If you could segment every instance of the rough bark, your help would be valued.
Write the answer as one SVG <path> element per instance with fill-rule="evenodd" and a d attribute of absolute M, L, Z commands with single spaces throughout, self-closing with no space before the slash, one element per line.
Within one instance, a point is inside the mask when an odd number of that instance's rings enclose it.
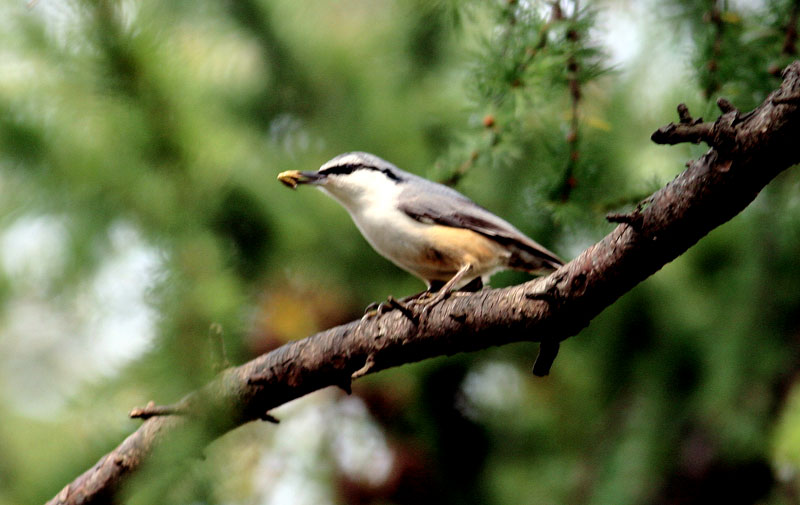
<path fill-rule="evenodd" d="M 414 320 L 395 310 L 374 318 L 342 325 L 284 346 L 236 368 L 226 370 L 207 386 L 188 395 L 174 407 L 187 415 L 155 416 L 146 420 L 140 428 L 52 499 L 50 504 L 112 503 L 121 486 L 158 445 L 176 434 L 184 424 L 214 420 L 206 429 L 216 436 L 252 420 L 269 419 L 268 410 L 331 384 L 349 390 L 351 380 L 380 370 L 437 356 L 477 350 L 518 341 L 542 341 L 546 351 L 538 372 L 546 373 L 560 341 L 579 332 L 590 320 L 630 289 L 684 252 L 706 234 L 743 210 L 772 178 L 800 160 L 800 62 L 795 62 L 784 71 L 784 83 L 755 110 L 742 116 L 728 101 L 719 102 L 723 115 L 712 124 L 692 119 L 685 106 L 679 107 L 680 122 L 659 129 L 652 137 L 657 143 L 707 142 L 712 148 L 666 186 L 641 203 L 632 213 L 608 216 L 619 224 L 611 233 L 550 276 L 507 288 L 454 296 Z"/>

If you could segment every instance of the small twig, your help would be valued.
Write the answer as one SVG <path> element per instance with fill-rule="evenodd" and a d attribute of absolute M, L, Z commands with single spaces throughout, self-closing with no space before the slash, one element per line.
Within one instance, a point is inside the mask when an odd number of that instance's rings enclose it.
<path fill-rule="evenodd" d="M 532 373 L 539 378 L 548 375 L 554 361 L 557 356 L 560 346 L 560 342 L 546 339 L 540 342 L 539 352 L 532 368 Z"/>
<path fill-rule="evenodd" d="M 624 196 L 596 204 L 592 208 L 593 211 L 599 213 L 609 213 L 617 209 L 623 208 L 628 206 L 635 205 L 637 208 L 643 205 L 643 201 L 650 195 L 650 191 L 627 195 Z"/>
<path fill-rule="evenodd" d="M 156 405 L 152 400 L 145 407 L 139 408 L 134 408 L 129 414 L 129 418 L 136 418 L 145 420 L 153 417 L 160 416 L 183 415 L 187 414 L 186 410 L 182 407 L 175 405 L 168 405 L 164 406 L 160 405 Z"/>
<path fill-rule="evenodd" d="M 610 213 L 606 215 L 606 220 L 613 223 L 627 224 L 636 231 L 640 231 L 643 225 L 643 215 L 638 207 L 637 209 L 630 213 Z"/>
<path fill-rule="evenodd" d="M 654 143 L 672 145 L 685 142 L 696 143 L 704 142 L 722 152 L 730 153 L 737 149 L 736 136 L 734 128 L 737 124 L 750 116 L 752 112 L 741 116 L 739 111 L 728 99 L 718 98 L 717 104 L 723 114 L 714 122 L 704 122 L 700 119 L 695 120 L 691 116 L 685 104 L 678 105 L 678 113 L 680 120 L 679 124 L 672 123 L 660 128 L 650 136 Z"/>
<path fill-rule="evenodd" d="M 773 98 L 772 101 L 773 104 L 795 104 L 800 103 L 800 93 L 797 94 Z"/>
<path fill-rule="evenodd" d="M 712 137 L 712 132 L 714 123 L 702 123 L 689 125 L 669 123 L 671 124 L 660 128 L 651 135 L 651 140 L 658 144 L 668 144 L 672 145 L 686 142 L 693 143 L 708 142 Z"/>
<path fill-rule="evenodd" d="M 660 128 L 651 135 L 651 140 L 656 143 L 661 144 L 675 144 L 687 142 L 698 143 L 709 140 L 713 129 L 714 123 L 702 122 L 702 119 L 693 119 L 690 114 L 688 108 L 685 104 L 681 103 L 677 108 L 679 119 L 679 124 L 671 123 Z"/>
<path fill-rule="evenodd" d="M 370 354 L 367 358 L 364 365 L 359 369 L 351 374 L 351 379 L 355 380 L 367 374 L 375 365 L 375 358 L 374 354 Z"/>
<path fill-rule="evenodd" d="M 679 122 L 682 124 L 696 124 L 702 122 L 702 118 L 694 119 L 692 118 L 688 108 L 685 103 L 681 103 L 677 106 L 677 110 L 679 118 Z"/>
<path fill-rule="evenodd" d="M 629 224 L 634 221 L 634 213 L 610 213 L 606 215 L 606 220 L 613 223 L 622 223 Z"/>
<path fill-rule="evenodd" d="M 266 413 L 262 414 L 261 419 L 263 421 L 269 422 L 273 424 L 279 424 L 280 422 L 281 421 L 270 414 L 265 412 Z"/>
<path fill-rule="evenodd" d="M 737 115 L 739 114 L 738 109 L 728 100 L 724 98 L 720 97 L 716 102 L 718 106 L 723 113 L 733 113 Z"/>

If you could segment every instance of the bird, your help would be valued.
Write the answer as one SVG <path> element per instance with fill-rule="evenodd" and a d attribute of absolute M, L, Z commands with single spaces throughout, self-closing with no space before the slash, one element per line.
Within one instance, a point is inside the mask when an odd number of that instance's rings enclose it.
<path fill-rule="evenodd" d="M 376 251 L 402 269 L 421 279 L 428 286 L 425 291 L 398 301 L 390 297 L 392 307 L 406 308 L 406 303 L 413 301 L 431 308 L 457 290 L 479 290 L 498 271 L 512 269 L 539 275 L 554 271 L 564 264 L 559 257 L 524 234 L 512 225 L 474 202 L 454 189 L 402 170 L 393 164 L 375 155 L 364 152 L 348 152 L 332 158 L 315 171 L 288 170 L 278 174 L 278 180 L 293 190 L 300 185 L 315 186 L 344 206 L 363 236 Z"/>

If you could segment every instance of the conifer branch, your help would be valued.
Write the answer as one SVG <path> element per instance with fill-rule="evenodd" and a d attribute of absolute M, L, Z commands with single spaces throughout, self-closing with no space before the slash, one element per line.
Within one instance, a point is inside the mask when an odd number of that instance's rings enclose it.
<path fill-rule="evenodd" d="M 540 52 L 545 49 L 552 24 L 563 19 L 563 12 L 560 6 L 560 0 L 554 0 L 551 5 L 551 15 L 549 20 L 543 24 L 540 30 L 538 41 L 532 46 L 527 48 L 525 52 L 525 57 L 520 63 L 517 68 L 518 75 L 522 75 L 526 69 L 530 66 Z"/>
<path fill-rule="evenodd" d="M 526 47 L 521 60 L 516 66 L 512 75 L 519 76 L 509 83 L 511 88 L 519 87 L 524 84 L 521 77 L 535 60 L 538 55 L 547 47 L 548 38 L 552 25 L 564 18 L 559 0 L 553 0 L 551 4 L 551 12 L 550 19 L 543 23 L 539 31 L 536 43 Z M 440 183 L 453 187 L 457 185 L 473 166 L 481 155 L 479 147 L 474 147 L 470 152 L 468 157 L 451 171 L 449 175 L 439 180 Z M 502 130 L 498 125 L 495 115 L 490 112 L 483 116 L 482 124 L 489 136 L 488 150 L 492 149 L 499 144 Z M 516 1 L 510 1 L 506 7 L 505 13 L 509 27 L 513 27 L 518 23 L 514 11 Z M 508 51 L 510 33 L 503 39 L 504 53 Z M 494 102 L 500 102 L 499 98 L 495 97 Z"/>
<path fill-rule="evenodd" d="M 580 64 L 576 55 L 581 35 L 578 30 L 576 22 L 579 14 L 579 2 L 575 0 L 573 18 L 573 25 L 567 32 L 567 37 L 571 50 L 567 60 L 567 80 L 570 102 L 570 122 L 566 140 L 568 144 L 568 158 L 561 186 L 561 201 L 566 203 L 573 189 L 577 184 L 574 174 L 580 155 L 578 148 L 579 142 L 579 107 L 582 96 L 581 85 L 579 78 Z"/>
<path fill-rule="evenodd" d="M 171 406 L 188 415 L 151 417 L 140 428 L 52 499 L 49 504 L 93 504 L 114 502 L 121 488 L 158 446 L 181 435 L 182 430 L 195 423 L 204 423 L 204 431 L 215 437 L 249 421 L 272 417 L 266 412 L 289 401 L 330 385 L 348 388 L 352 378 L 436 356 L 447 355 L 521 341 L 546 343 L 538 367 L 541 374 L 549 369 L 558 342 L 578 333 L 598 314 L 626 292 L 684 252 L 713 229 L 740 213 L 775 176 L 800 160 L 796 142 L 800 135 L 800 103 L 785 98 L 800 95 L 800 60 L 787 67 L 781 88 L 773 93 L 754 111 L 741 116 L 725 103 L 720 107 L 729 110 L 713 123 L 694 122 L 686 109 L 679 124 L 661 134 L 670 142 L 712 138 L 712 130 L 723 121 L 730 130 L 730 144 L 725 152 L 714 147 L 637 208 L 635 218 L 622 221 L 611 233 L 550 276 L 511 287 L 452 297 L 434 308 L 416 324 L 397 311 L 339 326 L 284 346 L 236 368 L 225 370 L 217 379 Z"/>

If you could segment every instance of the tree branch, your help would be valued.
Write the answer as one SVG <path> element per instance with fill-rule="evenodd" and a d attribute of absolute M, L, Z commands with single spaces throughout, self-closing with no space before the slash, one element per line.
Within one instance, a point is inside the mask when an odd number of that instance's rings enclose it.
<path fill-rule="evenodd" d="M 122 485 L 150 455 L 154 447 L 177 435 L 186 424 L 214 420 L 204 428 L 216 437 L 246 422 L 269 417 L 268 410 L 332 384 L 349 390 L 351 379 L 415 361 L 520 341 L 544 341 L 547 347 L 537 368 L 546 374 L 559 341 L 578 333 L 589 321 L 634 286 L 683 253 L 707 233 L 743 210 L 772 178 L 800 160 L 796 144 L 800 134 L 800 102 L 790 98 L 800 95 L 800 62 L 795 62 L 784 71 L 784 83 L 755 110 L 741 118 L 730 105 L 715 123 L 693 123 L 687 112 L 681 112 L 682 124 L 669 126 L 655 141 L 670 143 L 700 139 L 717 144 L 709 131 L 725 128 L 725 149 L 712 148 L 666 186 L 649 197 L 629 217 L 611 216 L 621 223 L 611 233 L 550 276 L 512 287 L 450 297 L 415 322 L 398 311 L 339 326 L 284 346 L 236 368 L 226 370 L 204 388 L 191 393 L 172 408 L 191 414 L 148 418 L 140 428 L 52 499 L 51 504 L 110 503 Z"/>

